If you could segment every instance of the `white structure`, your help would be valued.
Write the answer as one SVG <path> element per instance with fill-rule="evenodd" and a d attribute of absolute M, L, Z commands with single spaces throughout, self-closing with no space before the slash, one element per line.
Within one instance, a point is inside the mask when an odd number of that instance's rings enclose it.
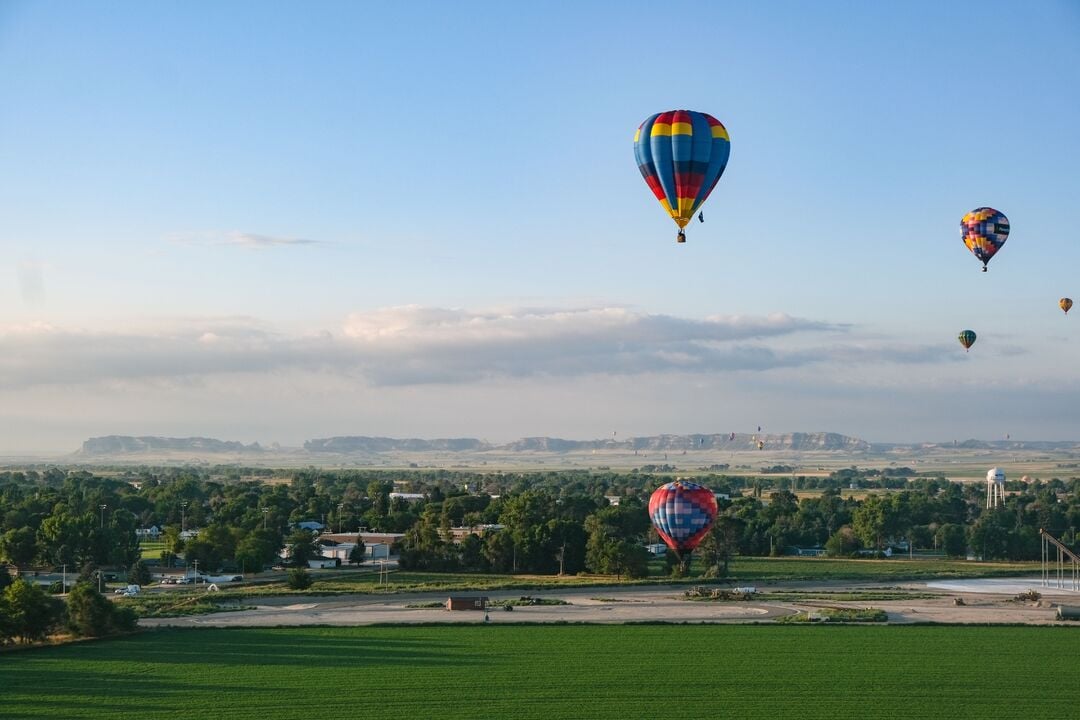
<path fill-rule="evenodd" d="M 999 507 L 1004 501 L 1004 486 L 1006 477 L 1004 471 L 997 467 L 990 469 L 987 473 L 987 484 L 986 507 L 988 509 Z"/>

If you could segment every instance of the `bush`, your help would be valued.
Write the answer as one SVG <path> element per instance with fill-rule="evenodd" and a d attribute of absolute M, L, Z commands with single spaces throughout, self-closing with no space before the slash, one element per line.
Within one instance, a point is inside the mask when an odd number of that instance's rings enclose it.
<path fill-rule="evenodd" d="M 287 580 L 287 584 L 289 588 L 297 590 L 302 590 L 310 588 L 313 584 L 313 580 L 310 574 L 303 568 L 296 568 L 289 571 Z"/>

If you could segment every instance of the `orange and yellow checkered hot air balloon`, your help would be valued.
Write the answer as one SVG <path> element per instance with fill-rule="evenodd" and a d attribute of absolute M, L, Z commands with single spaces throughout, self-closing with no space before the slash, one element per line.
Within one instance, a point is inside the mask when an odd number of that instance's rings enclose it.
<path fill-rule="evenodd" d="M 635 134 L 634 147 L 638 167 L 647 184 L 666 211 L 679 227 L 677 242 L 685 242 L 685 227 L 692 219 L 715 186 L 726 168 L 730 153 L 730 140 L 724 125 L 709 114 L 685 110 L 673 110 L 652 115 L 641 124 Z"/>
<path fill-rule="evenodd" d="M 983 264 L 983 272 L 987 272 L 987 264 L 1004 244 L 1009 234 L 1010 228 L 1008 218 L 1002 213 L 992 208 L 986 207 L 981 207 L 964 215 L 961 222 L 961 231 L 964 244 Z"/>
<path fill-rule="evenodd" d="M 1059 300 L 1059 305 L 1066 315 L 1069 311 L 1073 305 L 1073 300 L 1067 297 L 1064 297 Z"/>

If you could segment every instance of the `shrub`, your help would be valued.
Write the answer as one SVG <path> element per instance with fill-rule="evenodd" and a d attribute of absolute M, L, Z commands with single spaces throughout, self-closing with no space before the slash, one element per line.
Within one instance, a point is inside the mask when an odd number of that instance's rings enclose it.
<path fill-rule="evenodd" d="M 287 585 L 292 589 L 299 590 L 303 590 L 312 586 L 313 580 L 310 574 L 303 568 L 296 568 L 289 571 L 287 581 Z"/>

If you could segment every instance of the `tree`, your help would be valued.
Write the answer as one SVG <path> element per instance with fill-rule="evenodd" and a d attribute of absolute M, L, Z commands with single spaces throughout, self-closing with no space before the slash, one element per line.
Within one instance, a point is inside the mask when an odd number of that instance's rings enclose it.
<path fill-rule="evenodd" d="M 250 533 L 237 544 L 235 555 L 236 562 L 244 572 L 260 572 L 264 567 L 272 564 L 278 556 L 280 544 L 275 538 L 275 531 L 258 529 Z"/>
<path fill-rule="evenodd" d="M 355 546 L 350 550 L 349 561 L 352 564 L 362 564 L 366 559 L 366 547 L 364 541 L 358 537 Z"/>
<path fill-rule="evenodd" d="M 288 537 L 288 543 L 290 547 L 290 560 L 292 564 L 301 568 L 305 566 L 309 560 L 316 556 L 316 549 L 310 532 L 303 529 L 297 529 Z"/>
<path fill-rule="evenodd" d="M 965 529 L 963 525 L 952 523 L 946 523 L 939 527 L 936 534 L 936 540 L 938 544 L 949 557 L 962 557 L 966 555 L 967 549 L 967 538 Z"/>
<path fill-rule="evenodd" d="M 25 567 L 32 563 L 37 553 L 37 542 L 34 530 L 27 525 L 19 528 L 10 530 L 0 535 L 0 558 L 20 568 Z"/>
<path fill-rule="evenodd" d="M 871 546 L 880 551 L 884 544 L 889 527 L 888 504 L 882 497 L 874 495 L 867 498 L 853 513 L 853 527 L 854 531 L 865 545 Z"/>
<path fill-rule="evenodd" d="M 132 584 L 136 584 L 141 586 L 148 585 L 152 582 L 152 576 L 150 570 L 142 560 L 138 560 L 130 567 L 127 578 L 128 583 Z"/>
<path fill-rule="evenodd" d="M 730 558 L 735 553 L 742 530 L 742 522 L 736 518 L 728 515 L 721 515 L 717 517 L 714 525 L 696 550 L 706 568 L 705 577 L 727 577 Z"/>
<path fill-rule="evenodd" d="M 3 595 L 3 607 L 9 620 L 12 636 L 17 637 L 24 642 L 40 641 L 60 625 L 64 616 L 64 603 L 49 596 L 44 590 L 20 578 L 5 589 Z"/>
<path fill-rule="evenodd" d="M 844 525 L 829 537 L 825 544 L 826 554 L 831 557 L 847 557 L 856 553 L 862 548 L 862 544 L 858 536 L 850 525 Z"/>

